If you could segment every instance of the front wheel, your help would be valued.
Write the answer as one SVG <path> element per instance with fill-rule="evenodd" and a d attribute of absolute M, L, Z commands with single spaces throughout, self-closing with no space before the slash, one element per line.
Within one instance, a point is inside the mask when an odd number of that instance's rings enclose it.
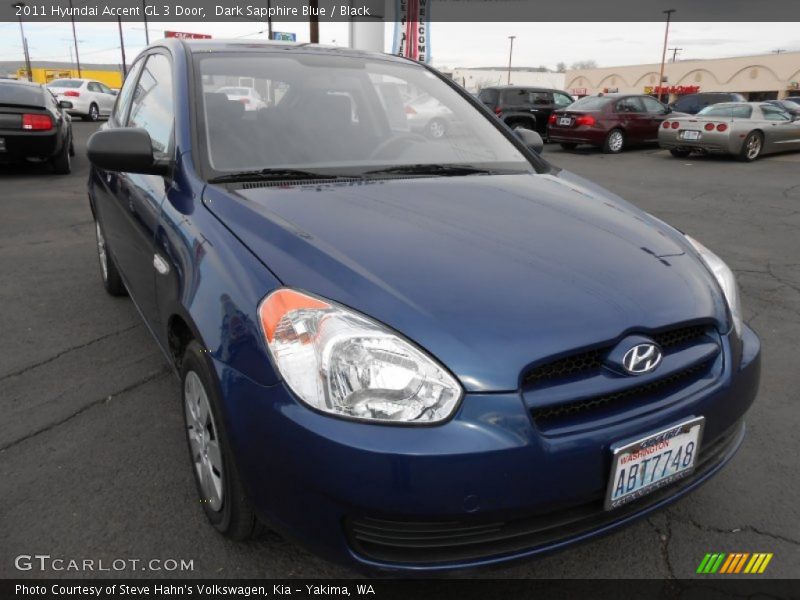
<path fill-rule="evenodd" d="M 606 137 L 602 148 L 604 153 L 610 153 L 612 154 L 621 152 L 623 150 L 625 143 L 624 133 L 618 129 L 613 129 Z"/>
<path fill-rule="evenodd" d="M 193 472 L 200 503 L 210 523 L 226 537 L 240 541 L 257 536 L 261 527 L 238 474 L 224 428 L 222 416 L 222 405 L 213 376 L 200 344 L 193 340 L 187 347 L 181 365 L 182 392 L 186 432 Z"/>
<path fill-rule="evenodd" d="M 674 148 L 669 150 L 673 157 L 680 158 L 686 158 L 691 154 L 691 150 L 684 149 L 678 148 Z"/>
<path fill-rule="evenodd" d="M 100 115 L 98 106 L 94 103 L 92 103 L 89 108 L 89 113 L 84 117 L 86 121 L 87 120 L 94 122 L 98 120 Z"/>
<path fill-rule="evenodd" d="M 759 132 L 755 131 L 750 133 L 745 140 L 738 156 L 738 160 L 745 162 L 751 162 L 757 159 L 760 155 L 763 148 L 763 135 Z"/>

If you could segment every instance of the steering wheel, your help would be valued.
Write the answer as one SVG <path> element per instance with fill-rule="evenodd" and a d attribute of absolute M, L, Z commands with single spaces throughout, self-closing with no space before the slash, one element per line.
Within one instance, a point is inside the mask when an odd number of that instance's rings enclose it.
<path fill-rule="evenodd" d="M 401 134 L 390 138 L 380 143 L 373 151 L 370 156 L 371 159 L 392 158 L 398 146 L 405 145 L 417 142 L 427 142 L 426 138 L 422 135 L 408 133 L 410 134 Z M 389 152 L 390 148 L 393 152 Z"/>

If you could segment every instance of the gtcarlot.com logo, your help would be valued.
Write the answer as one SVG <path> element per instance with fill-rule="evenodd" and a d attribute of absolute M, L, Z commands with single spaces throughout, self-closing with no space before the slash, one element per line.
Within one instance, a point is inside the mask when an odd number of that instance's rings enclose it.
<path fill-rule="evenodd" d="M 86 558 L 64 558 L 41 554 L 29 555 L 23 554 L 16 557 L 14 563 L 16 569 L 20 571 L 66 571 L 70 572 L 113 571 L 194 571 L 193 559 L 176 559 L 168 558 L 164 559 L 156 558 L 152 559 L 120 558 L 110 560 Z"/>
<path fill-rule="evenodd" d="M 696 573 L 701 574 L 759 574 L 764 573 L 773 556 L 773 553 L 707 553 L 698 567 Z"/>

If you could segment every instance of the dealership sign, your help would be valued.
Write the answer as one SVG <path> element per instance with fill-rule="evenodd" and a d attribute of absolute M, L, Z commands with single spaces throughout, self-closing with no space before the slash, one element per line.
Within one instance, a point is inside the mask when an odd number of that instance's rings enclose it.
<path fill-rule="evenodd" d="M 409 58 L 425 63 L 430 62 L 430 5 L 433 0 L 396 0 L 395 11 L 395 23 L 393 43 L 393 54 Z"/>
<path fill-rule="evenodd" d="M 693 85 L 691 86 L 673 86 L 669 87 L 665 86 L 649 86 L 644 88 L 644 94 L 675 94 L 679 95 L 696 93 L 700 91 L 700 86 Z"/>
<path fill-rule="evenodd" d="M 195 39 L 211 39 L 213 36 L 206 34 L 195 33 L 172 31 L 167 30 L 163 33 L 165 38 Z"/>

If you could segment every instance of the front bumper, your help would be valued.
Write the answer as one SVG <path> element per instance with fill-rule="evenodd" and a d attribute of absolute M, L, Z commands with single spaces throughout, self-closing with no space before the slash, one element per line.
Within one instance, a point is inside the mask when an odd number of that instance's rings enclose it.
<path fill-rule="evenodd" d="M 520 393 L 467 394 L 455 417 L 445 424 L 428 427 L 399 427 L 350 422 L 318 414 L 302 406 L 281 383 L 266 389 L 216 361 L 215 365 L 225 400 L 227 425 L 240 471 L 259 515 L 276 529 L 329 559 L 387 570 L 432 571 L 493 564 L 549 551 L 607 532 L 672 501 L 706 481 L 732 457 L 744 438 L 743 416 L 756 396 L 760 366 L 760 342 L 747 327 L 740 350 L 731 349 L 727 339 L 725 356 L 736 356 L 725 367 L 719 384 L 649 413 L 573 433 L 551 435 L 538 431 Z M 617 441 L 660 429 L 695 414 L 707 418 L 698 467 L 691 477 L 610 513 L 601 509 L 611 463 L 609 446 Z"/>

